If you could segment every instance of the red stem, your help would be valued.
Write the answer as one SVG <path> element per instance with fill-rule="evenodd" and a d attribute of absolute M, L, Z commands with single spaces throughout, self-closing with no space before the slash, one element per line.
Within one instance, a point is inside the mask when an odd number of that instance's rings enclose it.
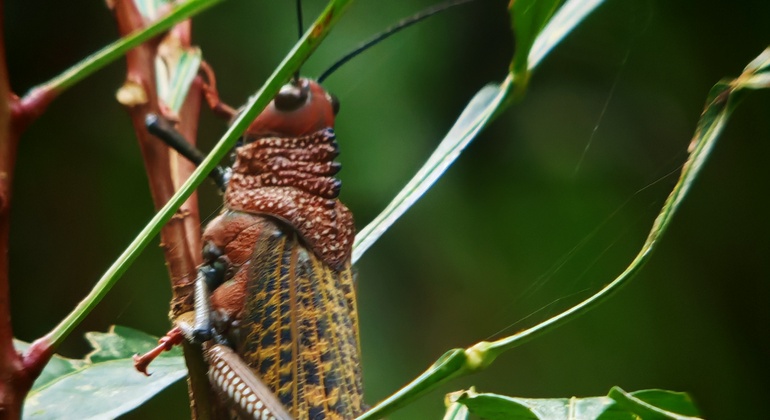
<path fill-rule="evenodd" d="M 149 113 L 161 114 L 155 80 L 155 57 L 161 39 L 157 38 L 127 52 L 127 74 L 125 86 L 139 87 L 147 99 L 141 103 L 133 103 L 127 106 L 141 150 L 149 180 L 151 192 L 156 209 L 160 209 L 195 168 L 193 164 L 170 150 L 165 144 L 149 134 L 145 127 L 145 116 Z M 161 246 L 164 251 L 174 291 L 174 300 L 172 304 L 172 312 L 175 316 L 192 308 L 186 300 L 191 294 L 197 266 L 200 262 L 200 225 L 197 207 L 197 199 L 194 195 L 179 210 L 176 216 L 161 230 Z M 200 101 L 200 90 L 196 82 L 191 88 L 180 114 L 178 129 L 189 139 L 195 139 Z M 121 36 L 145 27 L 146 23 L 131 0 L 115 1 L 114 12 Z M 189 41 L 190 25 L 187 21 L 176 26 L 171 32 L 184 47 Z"/>
<path fill-rule="evenodd" d="M 163 114 L 158 100 L 155 70 L 155 58 L 162 39 L 157 38 L 127 52 L 127 74 L 125 86 L 140 87 L 146 99 L 137 103 L 124 103 L 129 113 L 142 153 L 156 210 L 162 207 L 195 169 L 194 165 L 170 149 L 161 141 L 151 136 L 145 127 L 145 118 L 148 113 Z M 197 268 L 201 261 L 200 226 L 197 198 L 194 194 L 178 211 L 176 216 L 161 230 L 161 242 L 170 276 L 173 295 L 171 305 L 172 318 L 193 309 L 193 289 Z M 189 388 L 193 418 L 205 419 L 215 417 L 212 412 L 211 393 L 199 349 L 184 345 L 186 361 L 189 369 Z M 201 82 L 198 78 L 193 84 L 179 112 L 177 129 L 194 144 L 196 137 L 201 98 Z M 113 10 L 121 36 L 144 27 L 146 23 L 131 0 L 120 0 L 113 3 Z M 167 36 L 183 47 L 190 47 L 191 29 L 190 21 L 185 21 L 172 28 Z"/>
<path fill-rule="evenodd" d="M 34 380 L 50 357 L 50 346 L 43 342 L 36 343 L 24 359 L 16 350 L 13 343 L 13 332 L 10 314 L 9 287 L 9 235 L 13 177 L 20 133 L 27 124 L 21 118 L 23 108 L 17 96 L 11 92 L 7 72 L 4 37 L 4 14 L 3 1 L 0 0 L 0 97 L 6 100 L 0 100 L 0 419 L 11 419 L 20 418 L 23 402 Z"/>
<path fill-rule="evenodd" d="M 11 103 L 17 99 L 10 91 L 6 65 L 3 28 L 3 4 L 0 0 L 0 98 L 8 98 L 0 103 L 0 412 L 2 417 L 14 418 L 19 416 L 24 395 L 20 395 L 18 383 L 19 373 L 23 368 L 20 356 L 13 347 L 13 335 L 10 314 L 8 267 L 8 247 L 13 173 L 18 143 L 18 137 L 12 132 L 11 121 Z"/>

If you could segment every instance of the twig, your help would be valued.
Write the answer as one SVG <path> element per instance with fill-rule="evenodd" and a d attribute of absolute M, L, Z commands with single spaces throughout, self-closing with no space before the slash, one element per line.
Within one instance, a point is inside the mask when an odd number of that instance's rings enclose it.
<path fill-rule="evenodd" d="M 19 131 L 14 128 L 12 112 L 19 100 L 10 90 L 5 57 L 3 0 L 0 0 L 0 98 L 5 99 L 0 101 L 0 379 L 0 418 L 19 418 L 24 398 L 31 387 L 34 378 L 51 355 L 34 351 L 28 360 L 37 362 L 28 369 L 21 356 L 15 349 L 13 343 L 13 333 L 10 315 L 9 286 L 9 267 L 8 252 L 13 173 L 15 165 L 18 145 Z"/>
<path fill-rule="evenodd" d="M 122 99 L 131 119 L 142 154 L 153 200 L 156 210 L 161 208 L 177 190 L 195 168 L 193 164 L 168 148 L 165 144 L 151 136 L 145 127 L 145 118 L 149 113 L 160 114 L 161 110 L 157 92 L 155 64 L 160 38 L 156 38 L 133 49 L 126 54 L 127 64 L 127 76 L 122 91 L 138 92 L 141 100 L 135 101 Z M 192 309 L 190 298 L 197 266 L 200 262 L 200 221 L 196 194 L 193 194 L 180 208 L 172 219 L 161 229 L 161 244 L 168 267 L 172 289 L 171 313 L 173 317 Z M 196 138 L 201 96 L 200 81 L 196 81 L 191 87 L 179 114 L 178 130 L 194 144 Z M 132 0 L 122 0 L 114 3 L 113 12 L 122 36 L 141 29 L 148 24 L 137 9 Z M 208 403 L 209 387 L 203 371 L 191 376 L 189 388 L 194 418 L 206 418 L 210 407 Z M 191 22 L 187 21 L 174 26 L 166 37 L 167 41 L 177 43 L 182 47 L 190 47 Z M 185 345 L 185 354 L 188 365 L 193 364 L 193 358 L 200 358 L 191 347 Z"/>

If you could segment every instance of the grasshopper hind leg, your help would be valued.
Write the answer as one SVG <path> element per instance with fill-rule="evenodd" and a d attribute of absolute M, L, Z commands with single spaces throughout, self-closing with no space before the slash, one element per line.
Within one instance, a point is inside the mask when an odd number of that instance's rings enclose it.
<path fill-rule="evenodd" d="M 175 327 L 159 340 L 159 345 L 143 355 L 134 355 L 134 365 L 137 370 L 149 376 L 147 369 L 150 363 L 164 351 L 168 351 L 176 345 L 180 344 L 185 339 L 192 343 L 201 344 L 213 339 L 219 344 L 227 344 L 225 339 L 218 334 L 213 327 L 210 300 L 210 291 L 219 286 L 223 281 L 229 268 L 229 262 L 220 249 L 211 243 L 207 243 L 203 251 L 204 264 L 199 267 L 195 285 L 195 313 L 186 313 L 179 316 L 175 321 Z"/>

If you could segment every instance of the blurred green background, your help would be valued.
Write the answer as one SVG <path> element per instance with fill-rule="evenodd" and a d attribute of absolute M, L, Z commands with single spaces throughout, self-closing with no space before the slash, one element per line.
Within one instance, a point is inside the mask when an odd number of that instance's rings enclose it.
<path fill-rule="evenodd" d="M 676 178 L 709 88 L 723 76 L 735 76 L 768 45 L 770 2 L 741 1 L 709 7 L 696 0 L 610 0 L 597 11 L 541 64 L 525 100 L 501 116 L 417 205 L 367 253 L 358 266 L 360 316 L 367 401 L 374 404 L 416 376 L 446 350 L 516 332 L 578 302 L 614 278 L 632 260 Z M 770 157 L 770 94 L 753 92 L 741 104 L 657 253 L 631 285 L 595 311 L 502 357 L 486 372 L 456 380 L 391 417 L 395 419 L 441 418 L 444 393 L 475 385 L 478 390 L 528 397 L 603 396 L 614 384 L 629 390 L 656 388 L 689 391 L 709 419 L 762 418 L 767 411 L 770 310 L 770 235 L 767 162 Z M 16 337 L 30 341 L 50 330 L 80 299 L 153 214 L 140 156 L 126 113 L 113 99 L 126 71 L 122 61 L 96 74 L 59 98 L 22 138 L 16 175 L 11 238 L 12 313 Z M 324 84 L 343 103 L 336 127 L 342 151 L 343 197 L 362 227 L 382 209 L 424 161 L 474 93 L 486 83 L 503 79 L 513 49 L 504 0 L 482 0 L 434 19 L 394 37 L 345 66 Z M 194 38 L 217 73 L 223 99 L 239 105 L 259 87 L 297 37 L 292 1 L 227 1 L 194 20 Z M 114 21 L 103 2 L 6 1 L 7 61 L 13 88 L 20 93 L 51 77 L 117 37 Z M 168 281 L 160 249 L 151 246 L 60 352 L 78 358 L 88 350 L 81 334 L 117 323 L 160 335 L 168 328 Z M 364 38 L 436 1 L 361 1 L 354 5 L 302 71 L 313 77 Z M 188 418 L 185 385 L 179 384 L 126 418 Z M 206 150 L 225 128 L 221 122 L 204 112 L 201 139 Z M 212 217 L 222 202 L 208 182 L 202 189 L 202 215 Z M 307 21 L 321 10 L 322 1 L 305 1 Z"/>

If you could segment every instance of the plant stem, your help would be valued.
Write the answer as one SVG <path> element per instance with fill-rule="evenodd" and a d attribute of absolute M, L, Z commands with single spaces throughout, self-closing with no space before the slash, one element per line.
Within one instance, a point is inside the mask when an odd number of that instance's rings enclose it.
<path fill-rule="evenodd" d="M 6 62 L 4 35 L 4 2 L 0 0 L 0 379 L 0 415 L 4 418 L 20 418 L 23 401 L 31 386 L 33 378 L 26 374 L 22 358 L 15 349 L 13 343 L 13 332 L 10 313 L 9 284 L 9 237 L 13 174 L 15 166 L 19 137 L 19 133 L 15 128 L 12 119 L 12 107 L 16 105 L 18 99 L 10 91 Z M 49 360 L 45 355 L 40 355 L 41 359 Z"/>
<path fill-rule="evenodd" d="M 131 49 L 160 34 L 167 30 L 177 23 L 198 13 L 224 0 L 189 0 L 182 3 L 173 9 L 166 15 L 140 30 L 135 31 L 107 46 L 86 58 L 47 82 L 34 87 L 23 96 L 19 102 L 20 118 L 20 125 L 24 127 L 41 115 L 50 102 L 65 90 L 109 64 L 120 58 Z"/>
<path fill-rule="evenodd" d="M 127 75 L 122 91 L 141 92 L 142 101 L 124 103 L 130 116 L 141 151 L 147 174 L 153 201 L 156 211 L 161 208 L 195 169 L 194 164 L 176 153 L 172 153 L 166 145 L 152 136 L 145 127 L 145 117 L 149 114 L 161 114 L 161 105 L 158 96 L 156 65 L 159 45 L 164 44 L 168 50 L 183 50 L 190 48 L 191 26 L 188 20 L 172 28 L 166 37 L 147 42 L 129 51 L 126 56 L 127 64 Z M 169 272 L 173 291 L 172 310 L 174 317 L 190 309 L 182 303 L 191 292 L 197 266 L 200 262 L 200 220 L 198 210 L 197 199 L 194 194 L 179 210 L 177 215 L 161 229 L 161 243 Z M 200 81 L 196 81 L 191 86 L 178 117 L 178 128 L 191 143 L 195 144 L 201 98 Z M 133 33 L 141 30 L 146 23 L 136 6 L 134 0 L 120 0 L 113 8 L 120 34 Z"/>

